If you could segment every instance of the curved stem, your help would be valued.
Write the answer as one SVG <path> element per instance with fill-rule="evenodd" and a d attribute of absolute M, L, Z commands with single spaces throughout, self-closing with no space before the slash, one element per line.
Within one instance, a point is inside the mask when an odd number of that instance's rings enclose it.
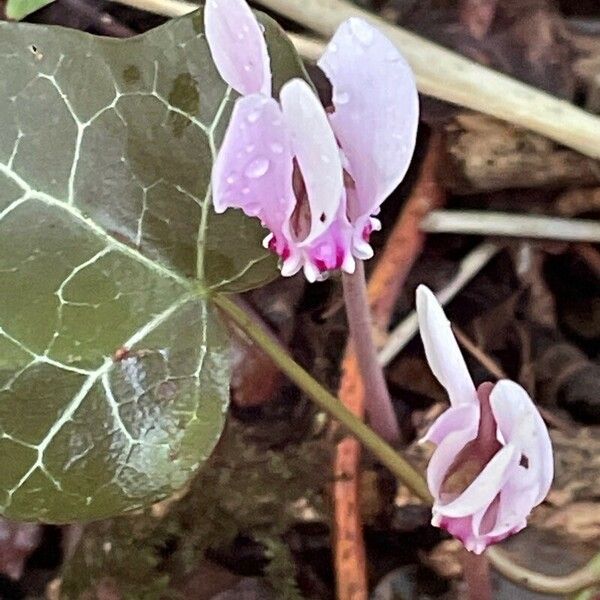
<path fill-rule="evenodd" d="M 380 435 L 389 442 L 398 441 L 400 434 L 397 419 L 386 384 L 382 368 L 378 361 L 377 352 L 373 339 L 373 329 L 367 294 L 367 288 L 363 261 L 357 259 L 355 273 L 351 275 L 346 273 L 342 275 L 345 303 L 353 349 L 355 353 L 363 382 L 365 394 L 365 405 L 371 426 Z"/>
<path fill-rule="evenodd" d="M 410 488 L 412 492 L 427 502 L 432 502 L 426 483 L 421 475 L 387 443 L 350 411 L 334 396 L 313 378 L 308 372 L 295 362 L 284 347 L 274 339 L 239 306 L 227 296 L 218 293 L 211 297 L 213 302 L 249 337 L 259 346 L 287 376 L 319 406 L 337 420 L 384 464 L 395 475 Z"/>
<path fill-rule="evenodd" d="M 558 577 L 546 575 L 530 570 L 515 564 L 507 554 L 497 548 L 489 548 L 486 554 L 497 571 L 514 583 L 536 592 L 552 595 L 565 595 L 574 593 L 600 584 L 600 552 L 595 556 L 583 567 L 567 575 Z"/>

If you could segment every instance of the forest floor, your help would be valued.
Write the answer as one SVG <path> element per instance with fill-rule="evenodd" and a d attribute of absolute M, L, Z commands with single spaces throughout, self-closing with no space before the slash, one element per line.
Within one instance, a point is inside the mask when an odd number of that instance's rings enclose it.
<path fill-rule="evenodd" d="M 371 286 L 379 344 L 388 354 L 386 377 L 409 441 L 403 453 L 422 470 L 429 452 L 414 442 L 446 405 L 445 395 L 429 371 L 418 336 L 391 333 L 411 316 L 416 286 L 422 283 L 448 296 L 447 315 L 456 326 L 475 382 L 507 376 L 521 383 L 535 399 L 550 430 L 555 450 L 556 476 L 550 496 L 534 511 L 529 528 L 503 546 L 519 564 L 550 574 L 565 574 L 584 564 L 600 547 L 600 245 L 527 237 L 510 218 L 519 214 L 594 220 L 600 218 L 600 163 L 523 128 L 423 96 L 417 153 L 405 182 L 382 206 L 383 230 L 374 236 L 377 258 L 368 263 L 368 275 L 378 266 L 389 271 L 397 285 Z M 0 523 L 0 598 L 83 598 L 105 600 L 179 597 L 192 600 L 332 599 L 343 559 L 334 560 L 342 529 L 349 526 L 331 506 L 345 502 L 339 483 L 345 473 L 334 468 L 336 443 L 342 435 L 257 349 L 237 340 L 230 416 L 225 434 L 209 464 L 182 497 L 157 505 L 148 513 L 80 526 L 42 527 Z M 594 112 L 600 113 L 600 8 L 595 0 L 364 0 L 359 4 L 433 41 Z M 430 511 L 364 452 L 360 460 L 359 494 L 350 485 L 350 501 L 360 497 L 359 521 L 363 525 L 366 550 L 365 577 L 377 600 L 462 597 L 459 545 L 429 525 Z M 244 301 L 317 379 L 335 392 L 351 374 L 341 368 L 348 335 L 338 278 L 310 286 L 298 275 L 244 295 Z M 103 0 L 59 0 L 28 18 L 31 22 L 62 25 L 102 35 L 128 37 L 160 25 L 166 18 Z M 458 212 L 477 210 L 499 213 L 509 235 L 421 233 L 418 226 L 429 211 L 442 208 Z M 539 598 L 494 575 L 496 598 L 512 599 Z M 8 568 L 17 555 L 22 558 L 22 574 Z M 315 67 L 309 66 L 318 86 L 321 80 Z M 462 277 L 466 260 L 471 275 Z"/>

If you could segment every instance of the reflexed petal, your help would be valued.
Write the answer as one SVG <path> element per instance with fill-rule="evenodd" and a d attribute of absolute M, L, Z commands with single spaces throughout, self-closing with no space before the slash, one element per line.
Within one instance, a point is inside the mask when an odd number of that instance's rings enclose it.
<path fill-rule="evenodd" d="M 315 94 L 304 80 L 294 79 L 283 86 L 280 96 L 281 104 L 285 122 L 291 134 L 292 146 L 304 180 L 311 214 L 311 225 L 307 238 L 298 241 L 300 246 L 308 246 L 328 229 L 338 214 L 343 197 L 343 185 L 342 170 L 338 147 L 324 110 Z"/>
<path fill-rule="evenodd" d="M 480 413 L 478 406 L 471 404 L 464 404 L 456 407 L 451 407 L 437 418 L 420 442 L 431 442 L 438 445 L 442 442 L 444 438 L 455 431 L 460 430 L 477 431 L 479 421 Z"/>
<path fill-rule="evenodd" d="M 475 387 L 449 323 L 441 306 L 430 289 L 422 285 L 417 290 L 417 309 L 420 332 L 429 366 L 438 380 L 447 390 L 450 400 L 453 405 L 468 403 L 478 403 Z"/>
<path fill-rule="evenodd" d="M 220 213 L 229 208 L 240 208 L 249 216 L 258 217 L 275 236 L 267 241 L 285 259 L 289 253 L 289 221 L 295 207 L 295 198 L 292 187 L 293 160 L 289 136 L 284 125 L 280 108 L 276 101 L 259 94 L 254 94 L 239 99 L 236 103 L 226 134 L 215 162 L 212 175 L 213 201 L 216 212 Z"/>
<path fill-rule="evenodd" d="M 528 462 L 528 468 L 523 470 L 521 477 L 528 486 L 536 485 L 538 490 L 533 506 L 539 504 L 546 496 L 550 488 L 554 474 L 552 448 L 547 428 L 532 400 L 525 390 L 515 382 L 507 380 L 502 380 L 496 384 L 490 396 L 490 403 L 500 432 L 507 441 L 518 446 Z"/>
<path fill-rule="evenodd" d="M 497 452 L 471 484 L 456 499 L 449 503 L 438 507 L 439 512 L 447 517 L 463 517 L 472 514 L 490 505 L 499 492 L 514 468 L 518 466 L 520 455 L 519 449 L 512 445 L 508 445 Z"/>
<path fill-rule="evenodd" d="M 243 95 L 260 93 L 271 96 L 271 76 L 270 61 L 264 36 L 259 24 L 245 0 L 207 0 L 204 15 L 206 36 L 214 62 L 223 80 L 236 91 Z"/>
<path fill-rule="evenodd" d="M 356 202 L 349 202 L 350 221 L 359 225 L 355 235 L 362 237 L 368 218 L 403 179 L 413 155 L 418 123 L 418 96 L 412 71 L 395 47 L 382 33 L 361 19 L 352 18 L 341 24 L 318 64 L 332 84 L 335 112 L 329 117 L 336 136 L 349 162 L 350 172 L 356 183 L 357 194 Z"/>

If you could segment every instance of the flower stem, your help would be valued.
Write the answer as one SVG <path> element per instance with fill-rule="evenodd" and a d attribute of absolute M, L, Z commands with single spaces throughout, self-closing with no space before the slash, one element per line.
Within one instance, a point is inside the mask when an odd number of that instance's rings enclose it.
<path fill-rule="evenodd" d="M 320 407 L 336 419 L 386 466 L 396 476 L 418 496 L 428 503 L 432 501 L 426 483 L 421 475 L 387 443 L 350 411 L 335 397 L 313 378 L 308 372 L 295 362 L 282 345 L 274 339 L 240 307 L 227 296 L 218 293 L 211 297 L 213 302 L 249 337 L 263 350 L 284 373 Z"/>
<path fill-rule="evenodd" d="M 342 276 L 346 309 L 349 327 L 353 344 L 353 349 L 356 355 L 363 382 L 365 393 L 365 404 L 370 423 L 374 430 L 385 439 L 390 442 L 399 441 L 400 433 L 396 416 L 386 384 L 382 368 L 378 362 L 377 353 L 373 339 L 373 331 L 370 311 L 368 301 L 364 265 L 361 260 L 357 260 L 355 272 L 351 275 L 344 272 Z"/>
<path fill-rule="evenodd" d="M 492 591 L 490 573 L 489 562 L 486 556 L 482 554 L 478 555 L 463 549 L 462 554 L 463 575 L 467 588 L 467 596 L 468 600 L 492 600 L 493 596 Z"/>

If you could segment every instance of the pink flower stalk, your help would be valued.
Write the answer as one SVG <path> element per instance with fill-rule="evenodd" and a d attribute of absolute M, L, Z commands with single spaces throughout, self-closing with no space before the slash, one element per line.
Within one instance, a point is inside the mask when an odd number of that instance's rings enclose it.
<path fill-rule="evenodd" d="M 265 39 L 261 28 L 244 0 L 208 0 L 205 9 L 206 35 L 215 64 L 226 83 L 243 96 L 236 103 L 213 170 L 212 178 L 214 207 L 218 213 L 230 208 L 242 209 L 248 216 L 257 217 L 270 232 L 263 243 L 282 258 L 282 275 L 290 276 L 302 269 L 310 281 L 321 280 L 332 270 L 355 271 L 355 258 L 366 259 L 374 255 L 368 240 L 371 232 L 382 227 L 375 216 L 382 202 L 404 178 L 414 150 L 418 120 L 418 95 L 410 67 L 386 37 L 361 19 L 351 18 L 340 26 L 318 64 L 333 86 L 332 106 L 326 111 L 309 85 L 302 79 L 291 80 L 281 90 L 278 102 L 271 97 L 272 77 Z"/>
<path fill-rule="evenodd" d="M 502 380 L 495 384 L 485 382 L 476 390 L 442 307 L 428 287 L 420 286 L 417 291 L 417 308 L 420 331 L 429 365 L 437 379 L 446 388 L 451 406 L 434 423 L 422 441 L 433 442 L 437 447 L 428 466 L 427 479 L 434 500 L 432 524 L 445 529 L 462 542 L 467 549 L 477 554 L 482 553 L 488 545 L 496 543 L 524 528 L 531 510 L 543 501 L 549 491 L 553 477 L 553 460 L 551 443 L 546 426 L 527 392 L 514 381 Z"/>

